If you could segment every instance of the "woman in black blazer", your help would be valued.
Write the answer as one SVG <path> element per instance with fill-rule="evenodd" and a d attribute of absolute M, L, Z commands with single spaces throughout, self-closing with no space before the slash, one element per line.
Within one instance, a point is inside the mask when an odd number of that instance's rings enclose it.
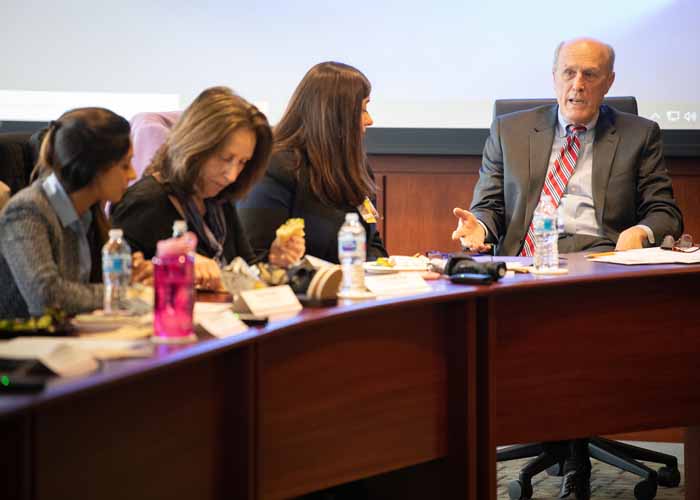
<path fill-rule="evenodd" d="M 157 241 L 171 237 L 174 220 L 185 219 L 188 226 L 197 236 L 198 242 L 195 258 L 195 282 L 201 288 L 217 290 L 222 288 L 220 268 L 228 264 L 237 256 L 251 263 L 257 260 L 240 222 L 234 203 L 263 175 L 271 152 L 272 136 L 266 117 L 253 105 L 226 87 L 213 87 L 203 91 L 183 113 L 140 180 L 129 188 L 122 201 L 113 208 L 112 217 L 114 224 L 124 230 L 124 235 L 133 249 L 142 251 L 147 259 L 156 254 Z M 269 262 L 283 267 L 299 259 L 304 253 L 303 242 L 270 242 Z"/>
<path fill-rule="evenodd" d="M 370 98 L 371 84 L 360 71 L 348 65 L 334 62 L 323 62 L 311 68 L 296 89 L 284 114 L 274 131 L 273 155 L 265 176 L 238 205 L 241 219 L 255 252 L 263 256 L 275 238 L 275 230 L 289 218 L 301 218 L 305 219 L 306 253 L 338 264 L 337 235 L 347 212 L 358 212 L 367 234 L 367 261 L 388 255 L 376 227 L 376 210 L 372 216 L 376 193 L 374 177 L 368 164 L 363 142 L 365 129 L 373 123 L 367 108 Z"/>

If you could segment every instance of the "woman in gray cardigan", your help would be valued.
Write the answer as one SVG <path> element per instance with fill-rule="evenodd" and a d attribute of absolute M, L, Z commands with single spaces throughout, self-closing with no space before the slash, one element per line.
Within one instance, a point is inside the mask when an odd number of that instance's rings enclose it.
<path fill-rule="evenodd" d="M 101 307 L 103 296 L 100 253 L 109 227 L 100 205 L 104 202 L 118 203 L 135 173 L 131 164 L 132 151 L 129 135 L 130 130 L 128 121 L 108 110 L 100 108 L 82 108 L 67 112 L 51 124 L 43 141 L 37 166 L 40 178 L 12 197 L 0 215 L 0 318 L 39 316 L 48 308 L 58 308 L 69 314 L 90 311 Z M 150 266 L 138 255 L 134 255 L 134 278 L 139 279 L 149 274 Z"/>

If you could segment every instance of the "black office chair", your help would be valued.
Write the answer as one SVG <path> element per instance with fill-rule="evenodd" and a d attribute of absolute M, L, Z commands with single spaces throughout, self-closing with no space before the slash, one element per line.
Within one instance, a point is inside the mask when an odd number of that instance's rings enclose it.
<path fill-rule="evenodd" d="M 677 459 L 670 455 L 599 437 L 591 437 L 588 444 L 589 456 L 613 466 L 640 476 L 643 480 L 635 485 L 634 493 L 636 500 L 651 500 L 655 497 L 658 485 L 666 487 L 676 487 L 681 482 Z M 497 462 L 534 457 L 521 471 L 518 479 L 509 482 L 509 497 L 514 500 L 523 500 L 532 498 L 533 490 L 531 481 L 534 476 L 546 470 L 551 475 L 562 476 L 565 459 L 569 458 L 569 448 L 566 442 L 539 443 L 509 446 L 497 451 Z M 514 112 L 557 103 L 554 99 L 501 99 L 494 102 L 494 117 Z M 610 97 L 604 99 L 604 104 L 623 112 L 637 114 L 637 103 L 635 97 Z M 657 471 L 639 462 L 641 460 L 664 465 Z"/>
<path fill-rule="evenodd" d="M 32 170 L 37 158 L 38 144 L 33 144 L 32 139 L 32 134 L 27 132 L 19 132 L 15 133 L 0 133 L 0 180 L 9 186 L 12 194 L 27 186 L 29 182 Z"/>

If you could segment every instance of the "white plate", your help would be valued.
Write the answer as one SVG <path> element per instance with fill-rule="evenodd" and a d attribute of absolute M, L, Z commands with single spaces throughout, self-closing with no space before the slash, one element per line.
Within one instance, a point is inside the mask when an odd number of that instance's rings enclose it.
<path fill-rule="evenodd" d="M 368 262 L 364 264 L 364 269 L 366 273 L 371 274 L 388 274 L 397 273 L 400 271 L 395 267 L 390 267 L 376 264 L 375 262 Z"/>

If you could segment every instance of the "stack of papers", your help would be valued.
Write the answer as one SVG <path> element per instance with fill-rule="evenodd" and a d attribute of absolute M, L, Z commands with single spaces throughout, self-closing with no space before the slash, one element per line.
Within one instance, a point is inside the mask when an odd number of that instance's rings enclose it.
<path fill-rule="evenodd" d="M 690 252 L 665 250 L 657 247 L 637 249 L 615 252 L 589 259 L 596 262 L 602 262 L 629 265 L 656 264 L 693 264 L 700 263 L 700 251 L 696 251 Z M 695 250 L 695 248 L 691 248 L 687 250 Z"/>
<path fill-rule="evenodd" d="M 98 360 L 134 357 L 149 357 L 153 352 L 153 346 L 149 341 L 85 339 L 80 338 L 32 337 L 19 337 L 8 341 L 0 342 L 0 358 L 18 360 L 37 360 L 58 376 L 69 376 L 82 375 L 96 370 L 99 366 Z"/>

